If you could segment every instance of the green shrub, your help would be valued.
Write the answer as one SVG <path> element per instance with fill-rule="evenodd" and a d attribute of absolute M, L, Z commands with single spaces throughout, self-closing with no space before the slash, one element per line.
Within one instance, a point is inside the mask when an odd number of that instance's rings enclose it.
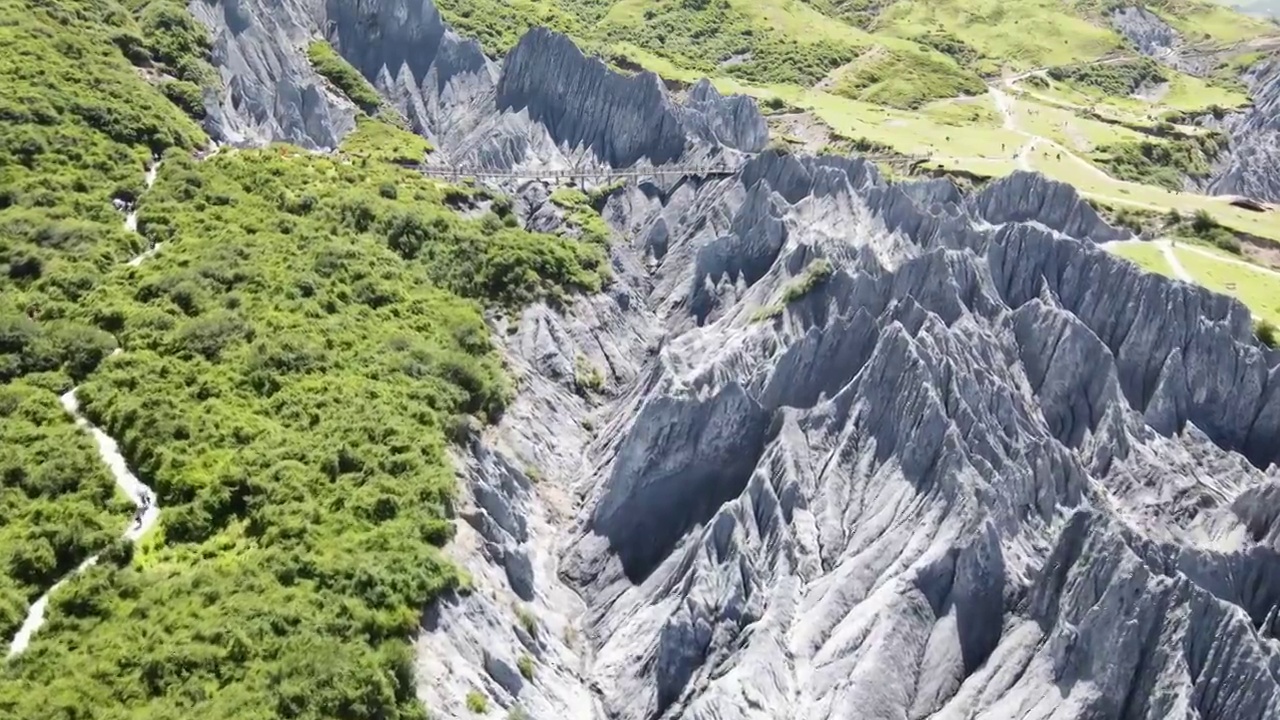
<path fill-rule="evenodd" d="M 1132 208 L 1124 207 L 1120 207 L 1114 213 L 1112 217 L 1113 223 L 1118 226 L 1126 228 L 1134 232 L 1141 232 L 1144 227 L 1146 218 L 1143 213 Z"/>
<path fill-rule="evenodd" d="M 575 388 L 579 394 L 585 395 L 589 393 L 599 393 L 604 390 L 606 381 L 602 372 L 583 356 L 579 355 L 575 360 Z"/>
<path fill-rule="evenodd" d="M 1208 211 L 1202 209 L 1196 211 L 1189 223 L 1176 229 L 1175 233 L 1181 236 L 1209 243 L 1223 250 L 1236 254 L 1240 254 L 1242 249 L 1239 239 L 1228 229 L 1222 226 L 1218 222 Z"/>
<path fill-rule="evenodd" d="M 1256 321 L 1254 327 L 1255 334 L 1258 340 L 1264 345 L 1269 348 L 1276 348 L 1280 342 L 1280 338 L 1277 337 L 1277 329 L 1275 324 L 1269 320 L 1263 318 Z"/>
<path fill-rule="evenodd" d="M 184 4 L 170 0 L 152 0 L 143 5 L 139 13 L 138 22 L 151 59 L 159 63 L 163 69 L 181 80 L 201 84 L 209 81 L 209 68 L 206 61 L 211 45 L 207 30 L 189 14 Z"/>
<path fill-rule="evenodd" d="M 349 99 L 369 115 L 375 114 L 382 103 L 382 98 L 367 80 L 325 41 L 312 41 L 308 46 L 308 58 L 316 72 L 327 79 Z"/>
<path fill-rule="evenodd" d="M 564 209 L 572 210 L 581 208 L 590 205 L 590 200 L 586 193 L 575 187 L 566 187 L 557 187 L 550 195 L 549 199 L 552 203 Z"/>
<path fill-rule="evenodd" d="M 538 625 L 536 617 L 527 608 L 521 607 L 517 609 L 517 618 L 521 628 L 531 637 L 537 637 L 538 629 Z"/>
<path fill-rule="evenodd" d="M 1192 231 L 1199 235 L 1207 235 L 1219 227 L 1219 224 L 1207 210 L 1201 209 L 1194 213 L 1190 226 Z"/>
<path fill-rule="evenodd" d="M 788 284 L 783 290 L 782 303 L 788 304 L 803 297 L 831 277 L 834 270 L 833 266 L 827 258 L 818 258 L 809 264 L 802 275 Z"/>
<path fill-rule="evenodd" d="M 751 322 L 761 322 L 777 318 L 785 311 L 786 305 L 799 300 L 830 278 L 834 271 L 834 267 L 827 258 L 817 258 L 808 264 L 801 275 L 793 279 L 784 286 L 779 301 L 757 308 L 750 317 Z"/>
<path fill-rule="evenodd" d="M 1048 77 L 1061 82 L 1068 82 L 1086 89 L 1092 89 L 1109 96 L 1127 96 L 1145 85 L 1166 82 L 1168 78 L 1158 63 L 1151 59 L 1145 58 L 1125 62 L 1085 64 L 1051 68 L 1047 71 Z"/>
<path fill-rule="evenodd" d="M 517 661 L 517 668 L 524 679 L 528 681 L 532 681 L 535 675 L 535 667 L 533 658 L 528 655 L 522 655 Z"/>
<path fill-rule="evenodd" d="M 194 83 L 181 80 L 173 80 L 160 83 L 160 90 L 166 97 L 192 118 L 202 119 L 206 116 L 201 87 Z"/>
<path fill-rule="evenodd" d="M 487 712 L 488 704 L 486 697 L 478 691 L 472 690 L 467 693 L 465 700 L 466 705 L 469 711 L 475 714 L 483 714 Z"/>

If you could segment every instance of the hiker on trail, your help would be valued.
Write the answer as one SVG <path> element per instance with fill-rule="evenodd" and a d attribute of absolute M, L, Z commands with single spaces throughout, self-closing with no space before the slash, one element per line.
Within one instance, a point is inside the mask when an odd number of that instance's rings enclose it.
<path fill-rule="evenodd" d="M 1057 152 L 1056 159 L 1059 161 L 1061 161 L 1062 157 L 1060 151 L 1058 154 Z"/>

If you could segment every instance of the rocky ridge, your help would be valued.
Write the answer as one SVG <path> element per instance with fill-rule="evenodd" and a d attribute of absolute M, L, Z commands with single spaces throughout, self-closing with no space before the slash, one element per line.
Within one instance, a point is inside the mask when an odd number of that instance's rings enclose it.
<path fill-rule="evenodd" d="M 498 427 L 475 431 L 456 457 L 467 491 L 453 553 L 475 578 L 475 590 L 429 607 L 418 642 L 419 693 L 436 717 L 468 717 L 467 692 L 534 718 L 1222 718 L 1271 718 L 1280 715 L 1280 645 L 1276 641 L 1280 494 L 1274 463 L 1280 453 L 1280 359 L 1253 339 L 1247 310 L 1231 299 L 1140 271 L 1094 245 L 1120 237 L 1069 186 L 1019 172 L 968 196 L 944 179 L 890 185 L 866 160 L 763 152 L 762 121 L 747 100 L 720 97 L 701 85 L 679 104 L 648 79 L 614 75 L 551 33 L 535 31 L 499 66 L 445 28 L 429 3 L 377 0 L 360 6 L 371 29 L 367 45 L 343 35 L 338 8 L 315 8 L 297 26 L 331 29 L 330 41 L 452 157 L 502 167 L 570 162 L 635 163 L 727 156 L 742 164 L 731 178 L 628 185 L 610 194 L 602 212 L 613 231 L 613 285 L 560 311 L 540 305 L 494 327 L 520 385 L 516 400 Z M 544 184 L 509 187 L 523 221 L 557 229 Z M 587 367 L 604 378 L 599 393 L 580 381 Z M 279 119 L 260 128 L 312 126 Z"/>
<path fill-rule="evenodd" d="M 412 129 L 433 141 L 449 164 L 509 170 L 524 165 L 553 168 L 665 164 L 679 157 L 686 163 L 739 164 L 743 153 L 759 152 L 768 140 L 768 129 L 749 98 L 723 98 L 707 81 L 694 86 L 682 104 L 667 96 L 657 75 L 646 72 L 627 77 L 611 71 L 599 60 L 586 57 L 568 38 L 540 29 L 528 33 L 500 64 L 486 57 L 477 42 L 461 38 L 445 25 L 433 4 L 420 0 L 377 0 L 367 3 L 309 0 L 253 0 L 191 6 L 197 18 L 207 25 L 215 41 L 214 59 L 223 75 L 226 93 L 209 101 L 209 132 L 232 143 L 253 144 L 282 140 L 313 148 L 332 148 L 354 125 L 350 104 L 325 92 L 306 56 L 305 45 L 314 37 L 323 37 L 374 84 L 408 120 Z"/>
<path fill-rule="evenodd" d="M 1243 78 L 1253 100 L 1252 107 L 1229 113 L 1223 118 L 1206 115 L 1197 120 L 1198 124 L 1224 131 L 1230 139 L 1230 146 L 1216 161 L 1213 174 L 1203 185 L 1207 192 L 1220 195 L 1239 195 L 1270 202 L 1280 202 L 1280 134 L 1280 61 L 1273 57 L 1260 62 L 1246 72 Z M 1111 24 L 1143 54 L 1182 72 L 1203 77 L 1213 72 L 1214 64 L 1210 56 L 1188 56 L 1178 53 L 1183 41 L 1176 30 L 1155 14 L 1143 7 L 1123 7 L 1110 14 Z"/>
<path fill-rule="evenodd" d="M 1245 111 L 1228 115 L 1221 123 L 1231 140 L 1230 154 L 1215 174 L 1209 187 L 1215 194 L 1231 194 L 1248 196 L 1271 202 L 1280 202 L 1280 145 L 1280 60 L 1274 57 L 1251 68 L 1245 77 L 1253 99 L 1253 106 Z"/>

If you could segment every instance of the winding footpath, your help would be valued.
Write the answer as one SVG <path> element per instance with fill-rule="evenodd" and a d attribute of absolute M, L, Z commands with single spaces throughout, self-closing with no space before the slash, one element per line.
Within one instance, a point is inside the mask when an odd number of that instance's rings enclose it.
<path fill-rule="evenodd" d="M 130 522 L 122 536 L 126 540 L 134 543 L 154 527 L 160 516 L 160 510 L 154 492 L 130 471 L 116 441 L 81 415 L 77 394 L 78 388 L 74 388 L 60 397 L 61 405 L 74 419 L 77 426 L 88 431 L 94 439 L 100 457 L 107 466 L 118 487 L 140 511 Z M 33 603 L 9 647 L 7 658 L 12 658 L 25 651 L 33 635 L 42 626 L 51 595 L 71 578 L 96 564 L 100 555 L 93 555 L 81 563 L 77 568 L 57 582 Z M 158 243 L 129 261 L 128 265 L 136 267 L 160 248 Z M 137 209 L 131 209 L 125 218 L 125 229 L 136 233 Z M 145 185 L 148 189 L 154 184 L 159 164 L 158 160 L 147 169 Z M 118 347 L 112 354 L 120 353 Z"/>
<path fill-rule="evenodd" d="M 1182 264 L 1174 251 L 1173 242 L 1167 238 L 1161 238 L 1150 241 L 1140 240 L 1128 240 L 1114 241 L 1100 244 L 1101 248 L 1109 252 L 1114 252 L 1117 248 L 1129 245 L 1151 244 L 1157 248 L 1176 279 L 1189 284 L 1197 284 L 1194 278 Z M 1203 254 L 1218 259 L 1210 253 L 1199 251 Z"/>
<path fill-rule="evenodd" d="M 156 243 L 149 248 L 127 262 L 130 267 L 136 267 L 153 255 L 160 249 L 162 243 Z M 157 175 L 160 162 L 156 161 L 147 169 L 145 177 L 145 188 L 150 189 L 154 183 Z M 137 207 L 130 209 L 125 220 L 125 229 L 130 232 L 137 232 Z"/>
<path fill-rule="evenodd" d="M 1217 262 L 1239 266 L 1245 269 L 1277 277 L 1280 277 L 1280 271 L 1259 264 L 1227 257 L 1201 248 L 1190 245 L 1183 245 L 1178 249 L 1188 252 L 1203 256 L 1211 259 Z"/>
<path fill-rule="evenodd" d="M 1191 284 L 1195 284 L 1196 282 L 1191 274 L 1186 270 L 1173 250 L 1173 245 L 1170 240 L 1161 238 L 1153 241 L 1156 247 L 1160 249 L 1162 255 L 1176 277 L 1184 282 Z"/>

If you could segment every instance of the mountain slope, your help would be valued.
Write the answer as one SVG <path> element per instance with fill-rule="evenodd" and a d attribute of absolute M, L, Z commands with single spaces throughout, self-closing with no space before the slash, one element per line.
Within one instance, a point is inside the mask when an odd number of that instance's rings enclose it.
<path fill-rule="evenodd" d="M 59 409 L 58 394 L 78 384 L 85 414 L 117 439 L 132 469 L 155 489 L 165 511 L 157 532 L 136 548 L 123 542 L 53 594 L 46 622 L 25 652 L 0 666 L 0 716 L 125 718 L 145 711 L 150 717 L 423 717 L 409 678 L 406 637 L 422 602 L 464 580 L 436 549 L 452 534 L 444 516 L 455 490 L 445 449 L 463 414 L 496 418 L 510 396 L 510 384 L 485 330 L 481 310 L 599 289 L 605 271 L 599 247 L 525 231 L 495 215 L 465 220 L 447 204 L 493 202 L 476 191 L 447 188 L 395 163 L 421 161 L 426 142 L 368 118 L 344 140 L 342 155 L 319 156 L 284 148 L 192 152 L 206 140 L 198 125 L 164 94 L 175 70 L 144 51 L 127 58 L 120 48 L 147 46 L 147 13 L 173 11 L 160 5 L 132 10 L 113 2 L 51 3 L 7 2 L 0 67 L 0 184 L 6 191 L 0 214 L 0 335 L 3 504 L 0 606 L 6 649 L 25 606 L 89 554 L 103 549 L 130 522 L 128 505 L 116 497 L 90 442 Z M 232 94 L 253 90 L 250 78 L 231 74 Z M 160 26 L 204 29 L 184 14 Z M 238 97 L 238 107 L 248 114 L 261 98 Z M 143 189 L 148 164 L 158 172 L 154 189 Z M 265 125 L 289 133 L 284 116 Z"/>
<path fill-rule="evenodd" d="M 1142 272 L 1098 247 L 1133 235 L 1107 223 L 1070 187 L 1024 171 L 967 192 L 945 178 L 888 183 L 866 159 L 766 149 L 767 122 L 751 101 L 699 83 L 674 96 L 655 75 L 614 73 L 547 29 L 524 34 L 500 64 L 445 25 L 430 2 L 263 2 L 198 5 L 216 71 L 197 110 L 221 147 L 120 141 L 119 164 L 141 175 L 150 153 L 164 151 L 153 190 L 136 190 L 138 238 L 108 204 L 116 190 L 72 182 L 69 199 L 36 191 L 0 210 L 0 217 L 56 209 L 19 250 L 45 253 L 39 282 L 8 272 L 4 297 L 81 286 L 85 294 L 54 307 L 124 351 L 53 355 L 64 374 L 51 377 L 6 360 L 47 398 L 81 380 L 86 412 L 111 434 L 166 507 L 159 533 L 66 584 L 29 651 L 0 668 L 0 710 L 16 717 L 241 717 L 824 718 L 1273 718 L 1280 710 L 1275 638 L 1280 357 L 1255 339 L 1247 309 L 1229 298 Z M 431 159 L 500 170 L 714 163 L 723 176 L 654 178 L 569 191 L 534 180 L 483 188 L 445 186 L 417 172 L 427 145 L 392 125 L 411 126 L 435 144 Z M 113 255 L 82 285 L 50 229 L 86 193 L 97 240 L 161 249 L 134 266 Z M 105 49 L 122 82 L 97 89 L 114 102 L 127 92 L 190 131 L 145 63 L 137 76 Z M 57 12 L 22 5 L 41 57 L 63 53 Z M 71 145 L 4 156 L 3 172 L 48 181 L 40 162 Z M 365 91 L 336 60 L 340 56 L 386 99 L 354 105 L 344 93 Z M 36 119 L 3 115 L 5 134 L 41 131 Z M 288 137 L 315 151 L 253 146 Z M 321 39 L 337 53 L 313 67 Z M 604 9 L 583 0 L 576 19 Z"/>

